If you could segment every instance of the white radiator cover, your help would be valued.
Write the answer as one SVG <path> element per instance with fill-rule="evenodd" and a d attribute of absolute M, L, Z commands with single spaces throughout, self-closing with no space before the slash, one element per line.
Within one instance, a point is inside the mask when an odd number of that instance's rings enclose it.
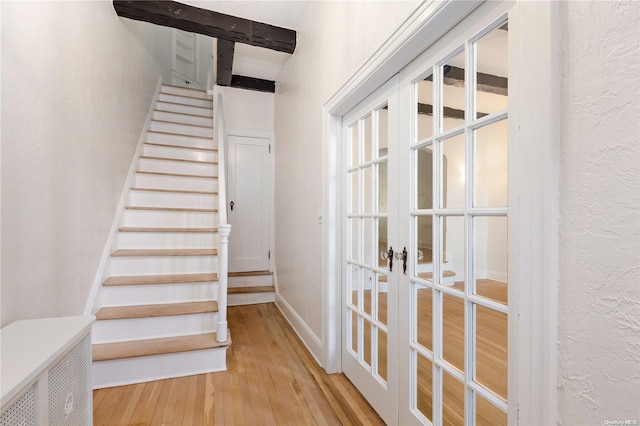
<path fill-rule="evenodd" d="M 2 329 L 0 336 L 2 345 L 1 366 L 2 372 L 0 426 L 36 425 L 40 426 L 57 425 L 83 426 L 92 424 L 91 363 L 91 326 L 96 318 L 92 316 L 81 316 L 18 321 Z"/>

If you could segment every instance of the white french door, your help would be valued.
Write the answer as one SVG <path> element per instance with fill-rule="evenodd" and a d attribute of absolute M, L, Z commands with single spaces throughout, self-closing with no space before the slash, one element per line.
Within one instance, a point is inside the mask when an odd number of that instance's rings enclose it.
<path fill-rule="evenodd" d="M 344 117 L 344 198 L 343 245 L 346 249 L 343 268 L 343 370 L 388 424 L 497 425 L 508 424 L 508 298 L 514 287 L 508 278 L 509 229 L 508 98 L 509 41 L 508 4 L 491 5 L 476 11 L 407 66 L 397 76 Z M 393 249 L 393 268 L 388 256 Z"/>
<path fill-rule="evenodd" d="M 397 271 L 398 264 L 391 250 L 397 246 L 398 209 L 397 176 L 398 95 L 396 79 L 392 79 L 347 116 L 344 122 L 344 175 L 345 188 L 343 200 L 345 211 L 343 226 L 343 245 L 346 249 L 343 266 L 343 302 L 343 327 L 342 364 L 344 372 L 376 409 L 385 422 L 394 423 L 397 418 L 397 378 L 398 306 L 398 274 L 388 273 Z"/>

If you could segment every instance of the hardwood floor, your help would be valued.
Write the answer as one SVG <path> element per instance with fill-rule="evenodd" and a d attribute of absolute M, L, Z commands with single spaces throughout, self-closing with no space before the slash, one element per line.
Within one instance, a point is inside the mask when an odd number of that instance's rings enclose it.
<path fill-rule="evenodd" d="M 274 304 L 228 307 L 228 318 L 233 342 L 228 352 L 228 371 L 104 389 L 94 391 L 94 425 L 101 425 L 226 425 L 383 425 L 382 421 L 343 374 L 327 375 L 316 363 Z"/>

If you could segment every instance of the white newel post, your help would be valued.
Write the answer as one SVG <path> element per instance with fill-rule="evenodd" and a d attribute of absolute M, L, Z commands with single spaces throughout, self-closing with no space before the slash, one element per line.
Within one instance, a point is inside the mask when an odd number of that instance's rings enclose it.
<path fill-rule="evenodd" d="M 227 291 L 228 269 L 228 240 L 232 226 L 228 224 L 220 224 L 218 230 L 220 241 L 219 266 L 218 276 L 219 280 L 218 299 L 218 314 L 217 337 L 217 342 L 227 342 L 227 332 L 228 328 L 227 321 Z"/>

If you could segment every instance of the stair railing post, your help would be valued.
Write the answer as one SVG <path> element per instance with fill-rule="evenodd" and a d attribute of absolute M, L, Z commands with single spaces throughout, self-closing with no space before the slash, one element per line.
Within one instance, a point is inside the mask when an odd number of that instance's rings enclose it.
<path fill-rule="evenodd" d="M 227 321 L 227 309 L 228 265 L 228 240 L 231 230 L 231 225 L 227 224 L 219 225 L 218 230 L 220 241 L 219 266 L 218 311 L 217 340 L 219 342 L 225 342 L 227 339 L 227 332 L 228 328 Z"/>

